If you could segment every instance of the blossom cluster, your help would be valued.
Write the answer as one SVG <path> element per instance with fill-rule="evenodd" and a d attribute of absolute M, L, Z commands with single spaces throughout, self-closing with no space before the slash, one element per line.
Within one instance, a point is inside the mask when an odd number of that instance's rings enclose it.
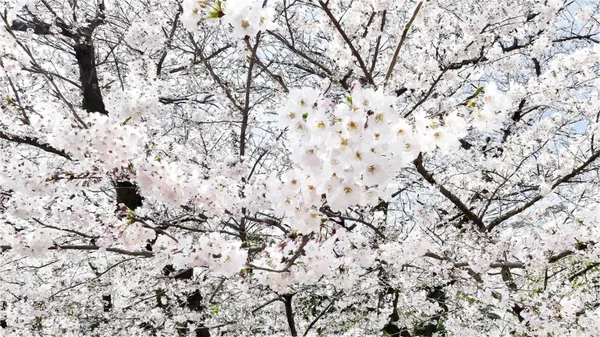
<path fill-rule="evenodd" d="M 182 5 L 184 9 L 183 23 L 186 28 L 191 31 L 196 31 L 198 23 L 216 21 L 233 28 L 233 33 L 236 38 L 243 39 L 247 36 L 251 37 L 255 35 L 260 31 L 274 28 L 273 18 L 276 11 L 271 7 L 262 7 L 262 1 L 232 0 L 209 0 L 205 1 L 189 0 L 185 0 Z"/>
<path fill-rule="evenodd" d="M 394 98 L 386 95 L 380 90 L 355 86 L 345 101 L 334 105 L 331 100 L 323 98 L 318 90 L 307 88 L 292 90 L 287 103 L 278 110 L 278 124 L 281 129 L 288 129 L 291 142 L 291 157 L 296 165 L 296 169 L 283 174 L 280 182 L 273 186 L 274 200 L 281 200 L 274 207 L 277 213 L 294 217 L 294 223 L 290 225 L 300 232 L 307 233 L 318 230 L 321 223 L 319 208 L 324 202 L 334 211 L 341 210 L 353 205 L 373 206 L 386 199 L 395 191 L 392 183 L 398 170 L 411 164 L 419 155 L 437 149 L 446 152 L 459 148 L 459 139 L 467 134 L 468 122 L 455 111 L 448 114 L 443 119 L 426 117 L 424 112 L 418 112 L 413 121 L 400 117 L 394 106 Z"/>
<path fill-rule="evenodd" d="M 19 232 L 12 234 L 7 231 L 0 231 L 0 245 L 8 245 L 19 254 L 25 256 L 41 257 L 46 255 L 47 249 L 53 245 L 52 237 L 56 235 L 55 230 L 45 228 L 26 232 Z"/>
<path fill-rule="evenodd" d="M 89 117 L 88 128 L 84 129 L 69 129 L 67 133 L 61 129 L 54 129 L 54 134 L 49 136 L 49 142 L 58 148 L 64 149 L 73 154 L 74 159 L 85 161 L 93 158 L 104 171 L 109 171 L 115 168 L 124 167 L 128 166 L 131 160 L 137 157 L 141 151 L 142 137 L 144 130 L 142 126 L 132 127 L 127 125 L 125 121 L 119 122 L 106 116 L 98 115 L 93 115 Z"/>
<path fill-rule="evenodd" d="M 383 335 L 523 336 L 527 335 L 600 336 L 600 308 L 593 281 L 599 277 L 600 237 L 599 149 L 600 121 L 597 1 L 404 1 L 382 0 L 353 1 L 207 0 L 106 2 L 64 7 L 57 1 L 11 0 L 2 6 L 5 29 L 0 30 L 0 112 L 0 151 L 0 332 L 3 336 L 42 335 L 220 335 Z M 85 42 L 96 61 L 85 65 L 71 45 Z M 101 113 L 84 104 L 91 95 L 105 107 Z M 81 90 L 90 78 L 94 90 Z"/>
<path fill-rule="evenodd" d="M 133 223 L 126 225 L 125 228 L 120 228 L 119 235 L 118 237 L 121 244 L 127 249 L 131 250 L 135 250 L 143 248 L 146 244 L 148 240 L 152 240 L 156 237 L 156 233 L 153 229 L 145 227 L 141 223 L 137 222 L 133 222 Z"/>
<path fill-rule="evenodd" d="M 289 273 L 275 273 L 259 269 L 254 271 L 254 278 L 261 284 L 266 285 L 275 291 L 280 292 L 284 291 L 293 284 L 299 284 L 310 285 L 326 279 L 335 280 L 337 285 L 345 289 L 352 287 L 358 274 L 352 268 L 358 269 L 371 267 L 377 257 L 377 252 L 370 247 L 366 238 L 358 232 L 348 232 L 345 228 L 338 227 L 333 235 L 327 237 L 321 236 L 314 240 L 308 241 L 303 249 L 305 253 L 298 258 L 296 267 L 290 268 Z M 278 245 L 269 247 L 264 251 L 262 256 L 254 261 L 256 265 L 263 268 L 282 270 L 286 268 L 287 259 L 300 248 L 305 237 L 297 237 L 293 239 L 281 241 Z"/>
<path fill-rule="evenodd" d="M 171 237 L 160 236 L 154 246 L 157 250 L 157 254 L 172 261 L 174 267 L 178 269 L 201 267 L 207 267 L 215 274 L 229 277 L 239 272 L 245 264 L 247 259 L 247 250 L 241 248 L 242 242 L 228 239 L 219 233 L 212 233 L 207 236 L 201 236 L 197 240 L 190 237 L 182 238 L 179 242 L 175 242 Z"/>
<path fill-rule="evenodd" d="M 158 13 L 155 12 L 142 16 L 142 19 L 133 22 L 127 31 L 124 39 L 128 44 L 134 48 L 145 51 L 154 51 L 162 49 L 165 44 L 165 39 L 160 37 L 164 36 L 161 29 L 162 25 L 162 18 Z"/>

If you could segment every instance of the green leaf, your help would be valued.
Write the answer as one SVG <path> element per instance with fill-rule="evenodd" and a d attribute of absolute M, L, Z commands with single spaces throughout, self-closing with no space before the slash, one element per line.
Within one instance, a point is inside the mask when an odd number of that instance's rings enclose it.
<path fill-rule="evenodd" d="M 444 325 L 442 320 L 440 318 L 440 320 L 436 328 L 436 332 L 443 332 L 447 331 L 445 329 L 445 325 Z"/>
<path fill-rule="evenodd" d="M 220 305 L 218 304 L 209 304 L 209 310 L 215 314 L 218 314 L 220 311 Z"/>

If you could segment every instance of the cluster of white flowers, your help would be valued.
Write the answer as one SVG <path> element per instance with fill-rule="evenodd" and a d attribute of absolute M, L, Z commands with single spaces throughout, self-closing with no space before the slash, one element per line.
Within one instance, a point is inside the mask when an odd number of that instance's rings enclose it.
<path fill-rule="evenodd" d="M 236 194 L 237 188 L 226 175 L 207 178 L 197 166 L 184 164 L 179 162 L 168 161 L 158 156 L 145 158 L 135 161 L 135 179 L 141 195 L 164 204 L 174 206 L 193 204 L 195 208 L 202 209 L 206 216 L 217 215 L 225 209 L 235 210 L 239 208 L 236 203 L 239 198 Z"/>
<path fill-rule="evenodd" d="M 490 82 L 484 87 L 483 106 L 474 111 L 473 126 L 480 130 L 492 130 L 501 128 L 503 123 L 506 118 L 506 111 L 511 108 L 512 104 L 511 98 L 498 89 L 496 83 Z"/>
<path fill-rule="evenodd" d="M 229 277 L 239 272 L 245 265 L 247 258 L 247 250 L 241 248 L 242 242 L 228 239 L 217 233 L 211 233 L 210 235 L 198 237 L 197 242 L 190 238 L 184 238 L 178 243 L 174 243 L 173 239 L 162 236 L 158 238 L 154 246 L 159 254 L 171 259 L 174 267 L 180 269 L 198 267 L 208 267 L 216 275 Z"/>
<path fill-rule="evenodd" d="M 70 129 L 65 133 L 64 129 L 59 129 L 57 124 L 53 134 L 49 136 L 49 142 L 58 148 L 64 149 L 71 153 L 74 159 L 85 161 L 94 158 L 104 171 L 109 171 L 113 169 L 128 166 L 131 160 L 139 156 L 142 151 L 142 136 L 146 130 L 141 126 L 131 127 L 122 121 L 118 121 L 106 116 L 96 114 L 88 116 L 88 123 L 89 127 L 86 129 Z"/>
<path fill-rule="evenodd" d="M 161 109 L 158 99 L 158 91 L 156 86 L 148 85 L 144 85 L 140 87 L 129 88 L 125 90 L 117 90 L 109 92 L 105 97 L 106 108 L 110 111 L 111 118 L 125 122 L 125 120 L 127 125 L 139 124 L 143 118 L 150 119 L 160 113 Z"/>
<path fill-rule="evenodd" d="M 254 273 L 254 278 L 261 284 L 266 285 L 276 291 L 283 291 L 292 284 L 299 284 L 310 285 L 326 279 L 336 280 L 340 276 L 345 280 L 344 284 L 337 284 L 343 287 L 351 287 L 356 279 L 352 276 L 357 274 L 349 269 L 358 269 L 371 267 L 377 257 L 376 251 L 370 248 L 366 238 L 358 232 L 348 232 L 343 228 L 337 228 L 335 233 L 327 238 L 323 236 L 307 242 L 303 249 L 305 253 L 299 257 L 294 267 L 289 269 L 290 273 L 274 273 L 258 269 Z M 260 267 L 278 270 L 284 269 L 291 254 L 297 251 L 305 238 L 298 237 L 294 239 L 282 241 L 276 246 L 268 247 L 261 258 L 255 260 L 255 264 Z"/>
<path fill-rule="evenodd" d="M 151 240 L 155 238 L 156 234 L 154 230 L 149 228 L 144 227 L 141 223 L 137 222 L 128 225 L 123 229 L 119 238 L 120 243 L 127 249 L 131 250 L 135 250 L 140 249 L 146 246 L 148 240 Z"/>
<path fill-rule="evenodd" d="M 55 230 L 47 229 L 39 229 L 26 232 L 19 232 L 12 235 L 3 236 L 0 232 L 0 244 L 7 244 L 12 246 L 15 251 L 24 256 L 42 257 L 46 255 L 49 247 L 53 246 L 53 242 L 52 238 L 56 235 Z"/>
<path fill-rule="evenodd" d="M 185 0 L 182 5 L 184 9 L 183 23 L 186 28 L 191 31 L 195 31 L 200 22 L 207 22 L 216 21 L 232 27 L 234 36 L 241 39 L 247 36 L 252 37 L 260 31 L 276 28 L 273 19 L 275 12 L 272 7 L 262 7 L 262 1 L 234 0 Z"/>
<path fill-rule="evenodd" d="M 189 176 L 184 173 L 184 168 L 177 164 L 164 162 L 158 158 L 153 160 L 138 161 L 136 167 L 136 180 L 139 188 L 142 195 L 152 196 L 159 201 L 168 205 L 180 205 L 185 204 L 189 201 L 190 196 L 194 194 L 193 188 L 198 186 L 193 183 L 189 183 L 185 178 Z M 197 182 L 199 177 L 192 176 Z"/>
<path fill-rule="evenodd" d="M 317 208 L 325 202 L 333 210 L 342 210 L 351 205 L 372 206 L 378 204 L 381 199 L 387 199 L 395 190 L 391 184 L 398 170 L 409 165 L 419 154 L 435 150 L 448 151 L 458 148 L 460 138 L 467 134 L 467 123 L 456 111 L 445 116 L 443 120 L 427 118 L 424 113 L 416 113 L 414 124 L 400 117 L 394 106 L 394 98 L 383 94 L 383 90 L 364 89 L 356 85 L 345 102 L 334 105 L 320 96 L 320 92 L 314 89 L 297 89 L 290 92 L 288 103 L 279 109 L 279 128 L 287 128 L 291 143 L 291 157 L 297 168 L 281 176 L 281 183 L 272 187 L 273 200 L 280 200 L 274 206 L 276 212 L 294 218 L 293 228 L 304 233 L 317 231 L 322 221 Z"/>
<path fill-rule="evenodd" d="M 125 42 L 129 44 L 132 47 L 144 51 L 153 51 L 160 50 L 165 47 L 165 38 L 162 30 L 163 22 L 161 22 L 163 19 L 158 12 L 153 12 L 142 16 L 142 18 L 132 23 L 127 32 L 124 38 Z"/>

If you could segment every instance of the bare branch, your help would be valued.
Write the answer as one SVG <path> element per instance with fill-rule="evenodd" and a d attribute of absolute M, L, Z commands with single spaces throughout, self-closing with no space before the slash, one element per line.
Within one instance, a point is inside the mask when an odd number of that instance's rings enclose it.
<path fill-rule="evenodd" d="M 544 196 L 540 194 L 529 201 L 520 207 L 514 209 L 500 216 L 494 220 L 487 226 L 487 230 L 490 231 L 503 222 L 522 212 L 526 210 L 541 200 Z M 561 178 L 556 181 L 551 187 L 553 189 L 557 187 L 561 184 L 567 182 L 579 174 L 588 166 L 594 162 L 600 155 L 600 151 L 597 151 L 581 165 L 568 174 Z"/>
<path fill-rule="evenodd" d="M 364 61 L 359 53 L 352 43 L 352 42 L 347 35 L 344 30 L 341 26 L 340 22 L 336 19 L 334 15 L 328 7 L 326 3 L 320 0 L 318 0 L 321 7 L 325 12 L 350 49 L 352 53 L 356 59 L 366 79 L 369 84 L 374 85 L 374 81 Z"/>
<path fill-rule="evenodd" d="M 423 2 L 419 2 L 416 7 L 408 23 L 406 24 L 400 40 L 397 46 L 393 56 L 389 67 L 384 80 L 384 86 L 386 85 L 391 76 L 393 70 L 396 64 L 399 54 L 400 50 L 406 39 L 407 34 L 413 23 L 417 15 L 421 8 Z"/>
<path fill-rule="evenodd" d="M 42 150 L 46 152 L 55 154 L 72 161 L 72 159 L 69 154 L 62 150 L 57 149 L 34 138 L 25 136 L 24 137 L 13 135 L 8 134 L 0 131 L 0 138 L 8 141 L 20 144 L 25 144 L 33 146 Z"/>
<path fill-rule="evenodd" d="M 48 248 L 48 250 L 54 250 L 58 251 L 65 250 L 73 250 L 92 251 L 96 251 L 104 249 L 105 251 L 110 252 L 131 256 L 148 258 L 149 257 L 153 257 L 154 253 L 147 251 L 129 251 L 124 249 L 107 247 L 108 248 L 91 245 L 56 245 Z M 0 249 L 5 250 L 10 250 L 14 248 L 8 245 L 1 245 Z"/>
<path fill-rule="evenodd" d="M 480 232 L 486 232 L 486 227 L 480 218 L 474 213 L 457 197 L 451 192 L 441 185 L 434 179 L 432 174 L 427 171 L 423 165 L 422 153 L 417 158 L 414 162 L 418 173 L 428 182 L 432 185 L 439 187 L 440 192 L 448 199 L 460 210 L 466 215 L 468 219 L 475 223 Z"/>

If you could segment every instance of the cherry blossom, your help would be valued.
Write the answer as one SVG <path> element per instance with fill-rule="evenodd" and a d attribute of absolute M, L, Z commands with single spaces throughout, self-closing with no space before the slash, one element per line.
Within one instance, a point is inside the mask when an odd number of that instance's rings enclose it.
<path fill-rule="evenodd" d="M 595 281 L 600 271 L 599 90 L 600 28 L 597 3 L 593 1 L 333 1 L 230 0 L 104 1 L 8 0 L 0 4 L 0 114 L 0 336 L 14 336 L 599 336 L 599 307 Z"/>

